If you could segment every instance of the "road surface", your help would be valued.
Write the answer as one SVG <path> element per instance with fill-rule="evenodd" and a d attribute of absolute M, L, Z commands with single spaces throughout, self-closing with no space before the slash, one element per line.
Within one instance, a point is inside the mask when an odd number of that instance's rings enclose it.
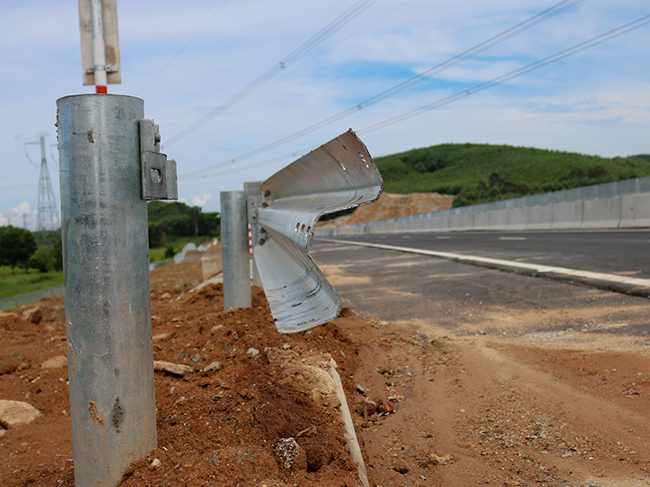
<path fill-rule="evenodd" d="M 312 254 L 349 307 L 385 321 L 419 321 L 425 324 L 443 328 L 457 335 L 510 333 L 556 332 L 570 330 L 584 330 L 590 333 L 614 332 L 630 336 L 644 337 L 650 333 L 650 301 L 645 298 L 592 287 L 593 280 L 561 280 L 536 277 L 484 267 L 427 255 L 414 254 L 379 248 L 367 248 L 329 241 L 315 240 L 312 245 Z M 496 232 L 377 235 L 344 239 L 363 242 L 416 248 L 582 270 L 643 279 L 650 278 L 650 231 L 630 232 Z M 517 322 L 516 329 L 508 330 L 508 321 Z M 530 315 L 523 326 L 520 317 Z"/>

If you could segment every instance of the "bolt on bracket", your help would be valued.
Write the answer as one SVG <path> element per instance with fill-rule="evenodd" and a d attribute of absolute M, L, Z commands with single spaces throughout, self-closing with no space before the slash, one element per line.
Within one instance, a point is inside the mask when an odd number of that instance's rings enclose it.
<path fill-rule="evenodd" d="M 119 72 L 119 66 L 113 65 L 106 65 L 100 66 L 96 65 L 89 68 L 85 70 L 86 75 L 87 74 L 92 74 L 96 71 L 105 71 L 108 73 L 114 73 Z"/>
<path fill-rule="evenodd" d="M 167 159 L 167 155 L 160 152 L 160 141 L 159 126 L 154 123 L 153 119 L 141 119 L 139 123 L 141 158 L 142 180 L 142 199 L 147 200 L 178 200 L 178 194 L 176 161 L 173 159 Z"/>

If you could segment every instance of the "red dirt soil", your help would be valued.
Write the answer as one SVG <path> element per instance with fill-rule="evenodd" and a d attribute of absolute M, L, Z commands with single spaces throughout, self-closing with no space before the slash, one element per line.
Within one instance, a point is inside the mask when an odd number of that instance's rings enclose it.
<path fill-rule="evenodd" d="M 340 217 L 334 220 L 320 222 L 318 228 L 337 227 L 347 225 L 352 225 L 396 218 L 444 210 L 451 208 L 454 199 L 454 195 L 443 195 L 436 193 L 415 193 L 407 195 L 384 193 L 375 203 L 358 207 L 351 215 Z"/>
<path fill-rule="evenodd" d="M 503 340 L 493 337 L 458 338 L 411 323 L 389 324 L 345 310 L 337 320 L 309 331 L 291 335 L 277 334 L 262 290 L 254 287 L 252 308 L 223 311 L 222 285 L 208 285 L 199 291 L 188 292 L 202 281 L 199 261 L 166 266 L 151 273 L 154 359 L 189 365 L 194 371 L 182 377 L 159 372 L 155 374 L 158 446 L 148 457 L 132 464 L 122 479 L 121 486 L 310 486 L 339 487 L 360 485 L 356 467 L 347 451 L 335 404 L 287 379 L 287 363 L 306 363 L 327 353 L 338 363 L 372 486 L 467 486 L 471 485 L 576 486 L 650 485 L 650 358 L 641 350 L 608 351 L 575 347 L 567 350 Z M 38 303 L 44 319 L 36 325 L 18 317 L 28 306 L 0 315 L 0 399 L 26 401 L 43 414 L 31 424 L 0 429 L 0 486 L 74 486 L 67 377 L 67 367 L 43 369 L 45 360 L 66 355 L 63 299 L 50 297 Z M 278 439 L 294 437 L 302 451 L 289 470 L 273 451 Z M 377 414 L 368 399 L 396 410 Z M 221 362 L 220 370 L 202 372 L 213 361 Z"/>

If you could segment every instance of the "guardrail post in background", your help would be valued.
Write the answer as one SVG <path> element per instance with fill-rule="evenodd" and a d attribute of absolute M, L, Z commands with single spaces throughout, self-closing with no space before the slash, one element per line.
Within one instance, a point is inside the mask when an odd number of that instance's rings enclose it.
<path fill-rule="evenodd" d="M 156 127 L 151 120 L 143 120 L 143 99 L 114 95 L 76 95 L 57 100 L 57 117 L 60 173 L 67 343 L 75 482 L 76 487 L 116 486 L 131 462 L 147 455 L 157 444 L 154 391 L 147 220 L 147 199 L 173 198 L 175 190 L 175 163 L 156 151 L 160 144 Z M 147 197 L 147 193 L 162 189 L 161 195 Z"/>
<path fill-rule="evenodd" d="M 257 221 L 257 209 L 262 206 L 263 200 L 263 194 L 260 188 L 261 182 L 244 182 L 244 188 L 247 198 L 247 221 L 251 228 L 251 236 L 253 245 L 252 256 L 252 284 L 261 288 L 262 284 L 255 258 L 254 245 L 260 240 L 260 227 Z"/>
<path fill-rule="evenodd" d="M 222 248 L 224 309 L 237 308 L 249 308 L 252 304 L 250 281 L 250 265 L 247 220 L 247 200 L 245 191 L 225 191 L 220 193 L 221 201 L 221 214 Z"/>

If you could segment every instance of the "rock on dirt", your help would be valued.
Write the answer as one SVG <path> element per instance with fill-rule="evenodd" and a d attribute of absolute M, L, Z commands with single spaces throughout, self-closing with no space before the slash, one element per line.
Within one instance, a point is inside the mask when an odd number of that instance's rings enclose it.
<path fill-rule="evenodd" d="M 22 425 L 26 425 L 31 423 L 42 415 L 38 410 L 29 404 L 24 402 L 5 400 L 0 400 L 0 425 L 4 428 L 11 428 Z"/>
<path fill-rule="evenodd" d="M 61 368 L 67 366 L 67 356 L 56 356 L 42 363 L 41 367 L 45 369 L 54 369 Z"/>
<path fill-rule="evenodd" d="M 221 369 L 222 365 L 219 361 L 213 361 L 203 369 L 205 373 L 206 372 L 213 371 L 217 371 Z"/>
<path fill-rule="evenodd" d="M 21 316 L 23 320 L 29 321 L 30 323 L 37 324 L 41 323 L 43 316 L 43 310 L 38 306 L 27 310 L 23 312 L 22 316 Z"/>
<path fill-rule="evenodd" d="M 294 462 L 298 457 L 300 453 L 300 448 L 295 439 L 290 437 L 291 438 L 282 438 L 277 441 L 274 449 L 276 454 L 281 461 L 285 469 L 290 470 Z"/>
<path fill-rule="evenodd" d="M 406 474 L 410 471 L 410 467 L 407 462 L 403 459 L 397 459 L 391 464 L 390 469 L 402 474 Z"/>
<path fill-rule="evenodd" d="M 454 460 L 452 455 L 439 456 L 434 453 L 427 456 L 425 464 L 431 466 L 443 466 L 451 464 Z"/>
<path fill-rule="evenodd" d="M 192 373 L 193 371 L 192 367 L 186 365 L 173 363 L 164 361 L 154 361 L 154 371 L 162 371 L 174 375 L 182 376 L 189 373 Z"/>

